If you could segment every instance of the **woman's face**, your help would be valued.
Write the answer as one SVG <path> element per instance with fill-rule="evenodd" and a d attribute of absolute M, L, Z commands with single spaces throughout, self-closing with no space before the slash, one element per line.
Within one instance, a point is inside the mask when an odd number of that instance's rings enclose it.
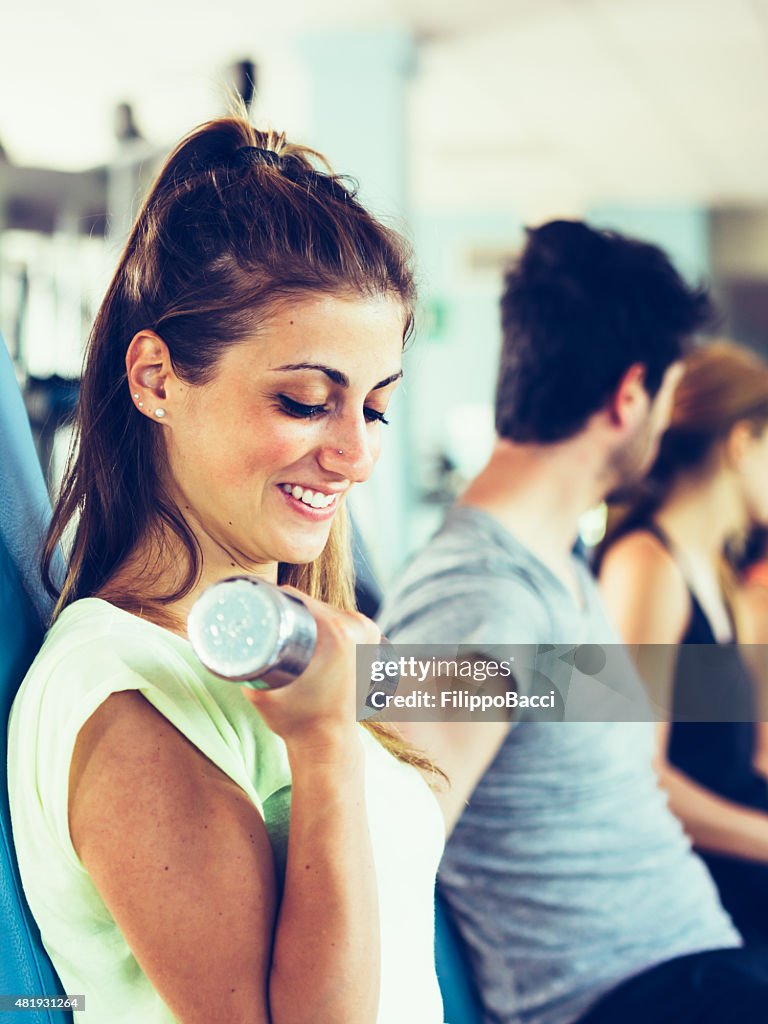
<path fill-rule="evenodd" d="M 387 406 L 400 377 L 405 313 L 396 296 L 350 297 L 311 295 L 284 303 L 250 340 L 230 347 L 221 358 L 214 380 L 203 386 L 188 386 L 172 375 L 167 388 L 163 422 L 171 480 L 178 502 L 196 531 L 204 537 L 203 553 L 216 562 L 219 552 L 239 567 L 274 567 L 274 562 L 305 563 L 316 558 L 325 546 L 334 516 L 351 486 L 367 479 L 379 455 Z"/>

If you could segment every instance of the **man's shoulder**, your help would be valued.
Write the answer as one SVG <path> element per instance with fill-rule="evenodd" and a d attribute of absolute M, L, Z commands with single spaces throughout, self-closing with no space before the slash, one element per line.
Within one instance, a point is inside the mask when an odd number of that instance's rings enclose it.
<path fill-rule="evenodd" d="M 546 606 L 527 561 L 524 547 L 519 554 L 511 543 L 500 543 L 482 517 L 457 509 L 448 516 L 443 526 L 427 545 L 414 557 L 387 596 L 380 617 L 383 632 L 392 639 L 404 642 L 435 643 L 463 642 L 468 635 L 478 636 L 478 631 L 492 642 L 535 642 L 539 622 L 546 617 Z M 525 641 L 520 640 L 521 631 L 526 634 Z"/>

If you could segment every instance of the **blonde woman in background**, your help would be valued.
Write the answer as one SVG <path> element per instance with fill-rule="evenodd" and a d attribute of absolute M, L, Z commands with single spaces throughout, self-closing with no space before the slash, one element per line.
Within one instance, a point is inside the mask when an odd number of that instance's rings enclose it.
<path fill-rule="evenodd" d="M 736 647 L 755 639 L 726 556 L 728 548 L 743 542 L 753 524 L 768 524 L 768 366 L 754 353 L 728 342 L 716 342 L 694 352 L 686 359 L 685 373 L 677 389 L 670 426 L 663 437 L 655 463 L 604 546 L 600 562 L 600 583 L 608 606 L 627 645 L 680 645 L 672 692 L 672 723 L 659 724 L 658 767 L 671 804 L 710 868 L 724 904 L 747 941 L 768 940 L 768 786 L 760 758 L 766 726 L 761 723 L 755 676 Z M 713 721 L 674 721 L 704 706 L 712 710 Z"/>

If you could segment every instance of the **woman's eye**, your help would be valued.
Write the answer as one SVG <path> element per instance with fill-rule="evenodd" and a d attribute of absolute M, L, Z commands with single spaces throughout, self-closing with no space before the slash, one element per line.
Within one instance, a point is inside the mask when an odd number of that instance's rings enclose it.
<path fill-rule="evenodd" d="M 297 418 L 311 419 L 328 413 L 330 409 L 327 404 L 306 404 L 293 399 L 286 395 L 280 394 L 278 398 L 281 407 L 287 414 Z M 389 422 L 383 413 L 371 407 L 364 407 L 363 412 L 367 423 L 378 422 L 388 424 Z"/>
<path fill-rule="evenodd" d="M 328 411 L 328 407 L 323 404 L 317 405 L 301 403 L 284 395 L 279 395 L 278 397 L 283 410 L 292 416 L 300 418 L 312 418 L 323 414 Z"/>
<path fill-rule="evenodd" d="M 385 415 L 379 411 L 369 407 L 364 407 L 364 414 L 367 422 L 379 422 L 386 425 L 390 422 L 385 417 Z"/>

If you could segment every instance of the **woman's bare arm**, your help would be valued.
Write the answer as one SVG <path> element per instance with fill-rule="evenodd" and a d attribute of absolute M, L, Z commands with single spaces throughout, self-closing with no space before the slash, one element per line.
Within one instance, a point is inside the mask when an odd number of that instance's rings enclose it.
<path fill-rule="evenodd" d="M 768 587 L 757 583 L 749 583 L 741 587 L 736 597 L 739 623 L 744 637 L 743 655 L 755 681 L 757 718 L 756 727 L 756 746 L 754 760 L 754 768 L 768 779 Z"/>
<path fill-rule="evenodd" d="M 685 582 L 672 558 L 655 536 L 642 531 L 626 535 L 610 547 L 602 561 L 599 583 L 607 611 L 626 644 L 630 646 L 638 644 L 677 645 L 683 637 L 690 613 L 690 600 Z"/>
<path fill-rule="evenodd" d="M 676 815 L 697 848 L 713 853 L 768 863 L 768 815 L 726 799 L 700 785 L 669 763 L 666 754 L 668 742 L 668 723 L 660 723 L 656 765 L 661 785 L 667 792 L 671 811 Z"/>
<path fill-rule="evenodd" d="M 287 870 L 282 907 L 277 907 L 273 856 L 263 819 L 246 794 L 135 691 L 111 695 L 79 733 L 70 773 L 70 830 L 75 849 L 148 978 L 181 1024 L 208 1024 L 213 1020 L 238 1024 L 371 1024 L 376 1018 L 379 990 L 379 928 L 377 895 L 365 804 L 363 751 L 354 715 L 323 714 L 316 680 L 302 678 L 290 686 L 304 692 L 255 694 L 253 702 L 266 700 L 282 727 L 297 717 L 285 708 L 298 707 L 302 726 L 286 739 L 293 775 Z M 326 676 L 325 689 L 338 697 L 349 688 L 338 672 Z M 346 626 L 329 639 L 322 627 L 320 648 L 344 646 Z M 329 659 L 321 653 L 319 671 L 329 668 Z"/>
<path fill-rule="evenodd" d="M 139 693 L 132 691 L 111 695 L 85 724 L 78 737 L 70 770 L 69 827 L 75 849 L 143 970 L 178 1019 L 186 1024 L 221 1019 L 258 1024 L 269 1021 L 266 982 L 268 976 L 276 890 L 271 851 L 263 819 L 247 796 L 147 702 Z"/>
<path fill-rule="evenodd" d="M 650 664 L 651 658 L 642 659 L 642 645 L 663 645 L 670 649 L 678 645 L 685 631 L 690 607 L 687 589 L 672 559 L 655 538 L 646 534 L 634 534 L 627 537 L 608 552 L 601 574 L 600 583 L 607 605 L 626 643 L 639 646 L 638 661 L 642 673 L 643 661 Z M 741 806 L 710 791 L 670 764 L 667 755 L 670 722 L 659 722 L 655 764 L 660 783 L 668 795 L 670 809 L 678 818 L 696 846 L 710 852 L 768 862 L 768 815 Z M 654 661 L 660 664 L 665 660 L 657 657 Z"/>

